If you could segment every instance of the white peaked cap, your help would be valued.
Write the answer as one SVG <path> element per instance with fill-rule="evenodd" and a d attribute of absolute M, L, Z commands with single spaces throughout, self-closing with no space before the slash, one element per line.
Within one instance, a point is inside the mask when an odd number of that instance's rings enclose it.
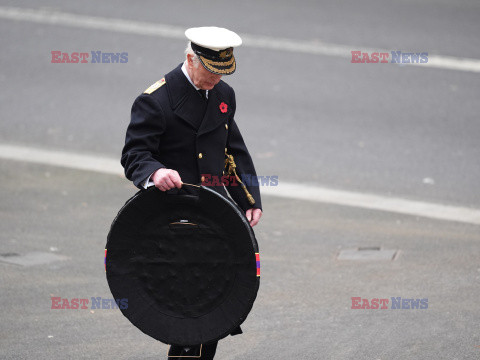
<path fill-rule="evenodd" d="M 237 47 L 242 44 L 242 40 L 239 35 L 234 32 L 224 28 L 216 27 L 197 27 L 193 28 L 188 28 L 185 32 L 186 37 L 192 42 L 203 47 L 216 51 L 217 51 L 232 47 Z"/>

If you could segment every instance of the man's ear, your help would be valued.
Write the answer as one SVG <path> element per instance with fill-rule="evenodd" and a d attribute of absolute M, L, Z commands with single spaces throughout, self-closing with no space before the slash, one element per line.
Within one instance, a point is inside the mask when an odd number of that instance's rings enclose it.
<path fill-rule="evenodd" d="M 187 54 L 187 66 L 190 70 L 193 66 L 193 55 L 191 54 Z"/>

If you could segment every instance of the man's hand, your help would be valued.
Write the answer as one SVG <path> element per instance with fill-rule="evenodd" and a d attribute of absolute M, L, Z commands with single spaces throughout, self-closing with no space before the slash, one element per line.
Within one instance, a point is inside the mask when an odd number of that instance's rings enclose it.
<path fill-rule="evenodd" d="M 251 208 L 246 211 L 246 215 L 247 219 L 252 227 L 256 225 L 259 221 L 262 215 L 262 210 L 258 208 Z"/>
<path fill-rule="evenodd" d="M 166 191 L 171 189 L 175 187 L 180 188 L 182 187 L 182 182 L 180 177 L 177 171 L 170 169 L 162 168 L 157 170 L 152 174 L 151 179 L 157 188 L 162 191 Z"/>

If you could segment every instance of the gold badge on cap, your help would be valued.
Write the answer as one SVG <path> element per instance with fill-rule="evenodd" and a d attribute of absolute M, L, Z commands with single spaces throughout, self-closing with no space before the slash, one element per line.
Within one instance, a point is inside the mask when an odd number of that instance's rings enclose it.
<path fill-rule="evenodd" d="M 225 50 L 220 52 L 218 56 L 223 59 L 224 59 L 231 56 L 232 54 L 232 49 L 227 49 Z"/>

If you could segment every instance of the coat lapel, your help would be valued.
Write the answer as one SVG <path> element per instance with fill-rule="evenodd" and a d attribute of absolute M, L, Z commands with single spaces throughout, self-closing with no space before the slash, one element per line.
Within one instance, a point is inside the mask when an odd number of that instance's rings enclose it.
<path fill-rule="evenodd" d="M 181 65 L 165 76 L 171 104 L 175 114 L 186 122 L 195 129 L 199 128 L 204 116 L 207 105 L 200 95 L 188 81 L 182 71 Z"/>
<path fill-rule="evenodd" d="M 222 102 L 219 98 L 216 88 L 214 88 L 208 92 L 208 103 L 204 118 L 198 131 L 198 135 L 204 134 L 213 130 L 221 124 L 227 122 L 227 113 L 222 113 L 219 107 Z"/>

